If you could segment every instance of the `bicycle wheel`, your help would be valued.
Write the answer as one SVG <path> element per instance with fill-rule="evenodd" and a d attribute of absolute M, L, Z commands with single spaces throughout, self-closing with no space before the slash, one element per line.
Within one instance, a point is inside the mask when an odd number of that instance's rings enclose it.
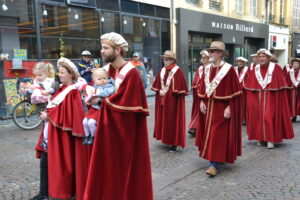
<path fill-rule="evenodd" d="M 39 117 L 39 111 L 38 107 L 34 104 L 32 104 L 27 100 L 23 100 L 16 105 L 13 110 L 13 120 L 16 125 L 20 128 L 26 130 L 31 130 L 36 128 L 41 125 L 42 121 Z"/>

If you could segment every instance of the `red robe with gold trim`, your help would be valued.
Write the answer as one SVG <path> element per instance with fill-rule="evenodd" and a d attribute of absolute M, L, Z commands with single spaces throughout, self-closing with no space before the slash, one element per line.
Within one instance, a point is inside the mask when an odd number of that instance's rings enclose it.
<path fill-rule="evenodd" d="M 152 182 L 148 136 L 146 117 L 149 115 L 145 91 L 138 71 L 134 68 L 129 71 L 120 85 L 116 93 L 104 99 L 101 106 L 92 155 L 91 158 L 86 189 L 83 199 L 88 200 L 153 200 Z M 109 75 L 115 80 L 117 73 L 113 67 L 109 67 Z"/>
<path fill-rule="evenodd" d="M 158 74 L 153 84 L 151 89 L 156 92 L 155 109 L 154 139 L 161 140 L 162 143 L 169 145 L 180 146 L 184 148 L 186 145 L 186 130 L 185 101 L 185 97 L 188 93 L 188 91 L 184 75 L 181 69 L 179 68 L 174 75 L 172 79 L 168 90 L 164 97 L 161 97 L 158 91 L 162 89 L 161 84 L 160 71 Z M 172 69 L 176 65 L 172 65 L 172 67 L 167 68 L 166 72 L 164 76 L 164 82 L 166 85 L 167 78 Z"/>
<path fill-rule="evenodd" d="M 191 129 L 196 129 L 197 127 L 197 123 L 199 115 L 200 109 L 200 102 L 197 96 L 197 87 L 199 87 L 199 82 L 201 77 L 199 77 L 199 74 L 200 66 L 196 71 L 192 84 L 193 96 L 193 102 L 192 106 L 191 119 L 188 128 Z"/>
<path fill-rule="evenodd" d="M 81 140 L 84 135 L 84 131 L 82 123 L 84 116 L 80 92 L 74 89 L 68 93 L 62 103 L 53 108 L 47 109 L 49 122 L 48 137 L 48 185 L 49 197 L 56 199 L 69 199 L 76 195 L 77 199 L 82 198 L 85 186 L 89 163 L 89 159 L 91 152 L 91 147 L 81 145 Z M 53 96 L 54 97 L 64 90 L 67 86 L 63 85 Z M 40 147 L 41 137 L 36 147 L 37 151 L 43 151 Z"/>
<path fill-rule="evenodd" d="M 242 92 L 241 87 L 235 69 L 231 67 L 216 89 L 210 97 L 206 96 L 205 74 L 201 80 L 198 90 L 198 98 L 205 103 L 207 110 L 205 115 L 201 112 L 198 122 L 204 124 L 204 128 L 197 129 L 196 138 L 196 144 L 198 147 L 200 157 L 210 161 L 232 163 L 241 155 L 242 147 L 242 108 L 241 110 L 242 100 L 241 96 Z M 219 67 L 211 67 L 209 78 L 211 83 L 217 73 L 223 66 Z M 224 111 L 229 104 L 230 108 L 230 119 L 224 119 Z"/>
<path fill-rule="evenodd" d="M 290 72 L 285 72 L 287 73 L 286 78 L 287 83 L 288 87 L 288 100 L 291 113 L 291 117 L 296 117 L 294 116 L 300 115 L 300 84 L 296 87 L 293 83 L 290 76 Z M 300 70 L 296 70 L 294 75 L 295 77 L 296 80 L 300 72 Z"/>
<path fill-rule="evenodd" d="M 276 143 L 282 142 L 283 139 L 290 139 L 294 137 L 294 133 L 292 125 L 290 118 L 290 110 L 288 104 L 287 93 L 286 89 L 287 85 L 283 71 L 279 65 L 275 64 L 275 67 L 272 76 L 272 80 L 265 89 L 261 87 L 256 77 L 255 69 L 251 71 L 248 75 L 247 81 L 245 83 L 245 88 L 247 92 L 247 123 L 247 131 L 249 140 L 265 141 Z M 264 66 L 260 66 L 260 71 L 263 79 L 265 77 L 268 71 L 269 63 Z"/>

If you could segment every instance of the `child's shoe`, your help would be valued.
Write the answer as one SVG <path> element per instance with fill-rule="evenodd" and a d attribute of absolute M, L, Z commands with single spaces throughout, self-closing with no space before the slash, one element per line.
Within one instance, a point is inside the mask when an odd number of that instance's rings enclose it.
<path fill-rule="evenodd" d="M 90 137 L 91 136 L 87 136 L 83 137 L 82 141 L 82 145 L 88 145 L 88 141 Z"/>
<path fill-rule="evenodd" d="M 91 136 L 88 138 L 87 145 L 92 145 L 94 141 L 94 136 Z"/>

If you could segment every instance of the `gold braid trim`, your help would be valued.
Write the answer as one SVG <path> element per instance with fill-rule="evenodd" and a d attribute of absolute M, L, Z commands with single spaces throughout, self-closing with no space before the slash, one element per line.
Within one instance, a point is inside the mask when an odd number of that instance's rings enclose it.
<path fill-rule="evenodd" d="M 64 131 L 69 131 L 73 133 L 71 134 L 74 136 L 80 137 L 84 137 L 84 135 L 77 133 L 72 132 L 72 130 L 72 128 L 63 127 L 53 122 L 54 121 L 49 118 L 48 119 L 50 123 L 51 121 L 51 124 L 55 127 Z"/>
<path fill-rule="evenodd" d="M 271 89 L 253 89 L 245 87 L 243 88 L 250 91 L 258 92 L 267 91 L 277 91 L 285 89 L 289 89 L 289 87 L 285 86 L 287 87 L 283 87 L 275 89 L 269 88 Z"/>
<path fill-rule="evenodd" d="M 121 106 L 114 104 L 111 102 L 110 101 L 108 98 L 105 98 L 107 104 L 112 107 L 122 110 L 129 111 L 136 111 L 140 110 L 144 112 L 149 112 L 149 109 L 146 109 L 141 106 L 131 107 Z"/>
<path fill-rule="evenodd" d="M 188 94 L 188 91 L 184 90 L 181 91 L 173 89 L 175 88 L 174 76 L 172 79 L 172 84 L 173 82 L 172 87 L 172 91 L 179 94 Z"/>
<path fill-rule="evenodd" d="M 151 90 L 155 91 L 159 91 L 159 89 L 152 87 L 151 86 Z"/>
<path fill-rule="evenodd" d="M 234 98 L 232 97 L 238 96 L 242 94 L 242 91 L 238 91 L 240 92 L 237 92 L 231 95 L 227 96 L 214 96 L 216 95 L 212 96 L 212 99 L 222 100 L 229 99 Z M 197 93 L 198 97 L 203 98 L 207 98 L 208 100 L 208 97 L 204 95 L 202 95 L 198 93 L 198 95 Z"/>

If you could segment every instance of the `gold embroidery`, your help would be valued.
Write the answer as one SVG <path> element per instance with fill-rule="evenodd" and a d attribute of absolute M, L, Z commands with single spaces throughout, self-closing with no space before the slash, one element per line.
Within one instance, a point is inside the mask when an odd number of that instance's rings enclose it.
<path fill-rule="evenodd" d="M 284 87 L 278 88 L 274 89 L 276 88 L 272 89 L 274 88 L 266 89 L 255 89 L 244 87 L 244 89 L 251 91 L 257 92 L 266 91 L 278 91 L 284 89 L 290 89 L 286 86 Z"/>
<path fill-rule="evenodd" d="M 140 110 L 144 112 L 149 112 L 149 109 L 146 109 L 141 106 L 131 107 L 120 106 L 112 103 L 110 101 L 108 98 L 105 98 L 107 104 L 110 106 L 121 110 L 132 111 Z"/>
<path fill-rule="evenodd" d="M 183 94 L 184 93 L 188 94 L 188 91 L 184 90 L 180 91 L 179 90 L 175 90 L 175 86 L 174 77 L 172 79 L 172 91 L 176 93 Z"/>
<path fill-rule="evenodd" d="M 213 99 L 220 100 L 230 99 L 234 97 L 238 96 L 242 94 L 242 91 L 239 91 L 231 95 L 227 96 L 217 96 L 215 95 L 214 94 Z M 204 95 L 202 95 L 198 93 L 198 97 L 203 98 L 209 98 Z"/>
<path fill-rule="evenodd" d="M 51 122 L 51 124 L 55 127 L 64 131 L 70 131 L 73 136 L 81 137 L 85 137 L 84 136 L 83 134 L 80 134 L 72 132 L 73 129 L 71 128 L 63 127 L 55 123 L 54 122 L 54 121 L 48 118 L 49 122 Z"/>

